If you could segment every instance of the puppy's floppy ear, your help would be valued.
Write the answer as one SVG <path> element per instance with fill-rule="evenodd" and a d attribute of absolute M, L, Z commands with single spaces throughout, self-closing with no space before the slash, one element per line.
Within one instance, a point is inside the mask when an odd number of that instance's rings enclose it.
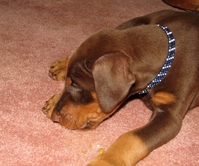
<path fill-rule="evenodd" d="M 99 105 L 101 109 L 104 113 L 110 113 L 119 106 L 121 102 L 128 94 L 130 88 L 135 82 L 135 78 L 131 70 L 131 61 L 129 57 L 123 53 L 121 52 L 112 52 L 114 53 L 109 53 L 105 54 L 95 61 L 94 65 L 92 69 L 92 72 L 94 80 L 95 88 L 98 99 Z"/>

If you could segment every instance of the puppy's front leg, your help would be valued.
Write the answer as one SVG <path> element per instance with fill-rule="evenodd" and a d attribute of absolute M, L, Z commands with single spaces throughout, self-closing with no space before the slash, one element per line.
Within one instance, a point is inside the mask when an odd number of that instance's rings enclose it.
<path fill-rule="evenodd" d="M 106 152 L 96 157 L 88 166 L 130 166 L 134 165 L 140 160 L 149 154 L 149 150 L 147 147 L 147 146 L 141 138 L 135 134 L 135 131 L 131 131 L 133 132 L 129 132 L 122 135 L 106 150 Z"/>
<path fill-rule="evenodd" d="M 181 127 L 181 120 L 177 118 L 176 118 L 168 112 L 162 111 L 164 110 L 156 109 L 149 123 L 145 126 L 124 134 L 117 139 L 107 150 L 104 154 L 98 156 L 87 166 L 130 166 L 134 165 L 143 158 L 147 156 L 151 151 L 172 139 L 179 131 Z"/>

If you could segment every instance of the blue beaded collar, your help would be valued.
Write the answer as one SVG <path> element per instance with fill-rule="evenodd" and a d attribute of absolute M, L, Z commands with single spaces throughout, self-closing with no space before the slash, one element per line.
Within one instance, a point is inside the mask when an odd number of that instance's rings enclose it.
<path fill-rule="evenodd" d="M 161 70 L 158 74 L 146 87 L 146 89 L 138 93 L 139 94 L 145 94 L 149 92 L 151 88 L 161 82 L 165 76 L 166 76 L 168 72 L 171 67 L 172 61 L 173 63 L 176 48 L 175 47 L 175 37 L 174 39 L 172 32 L 165 26 L 163 26 L 159 24 L 156 26 L 158 26 L 164 30 L 168 38 L 169 48 L 168 55 L 164 65 L 163 66 Z"/>

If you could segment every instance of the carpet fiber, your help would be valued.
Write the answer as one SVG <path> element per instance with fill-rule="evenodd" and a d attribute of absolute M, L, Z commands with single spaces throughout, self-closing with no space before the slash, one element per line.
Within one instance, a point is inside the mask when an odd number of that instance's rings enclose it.
<path fill-rule="evenodd" d="M 116 0 L 112 1 L 108 0 L 58 0 L 0 0 L 0 98 L 1 107 L 0 108 L 0 165 L 7 166 L 85 166 L 93 157 L 97 155 L 100 148 L 106 149 L 119 135 L 130 130 L 146 124 L 150 117 L 151 113 L 140 100 L 131 101 L 115 115 L 100 125 L 97 129 L 90 131 L 73 131 L 65 129 L 46 118 L 41 111 L 44 102 L 50 98 L 53 94 L 60 93 L 64 86 L 62 82 L 58 82 L 51 80 L 48 76 L 49 65 L 56 60 L 70 55 L 78 45 L 92 33 L 102 28 L 109 27 L 114 27 L 131 18 L 159 10 L 164 9 L 171 9 L 171 7 L 166 5 L 160 0 Z M 175 139 L 174 139 L 167 144 L 157 149 L 146 158 L 136 165 L 141 166 L 194 166 L 199 165 L 199 108 L 196 108 L 188 113 L 184 120 L 182 129 Z"/>

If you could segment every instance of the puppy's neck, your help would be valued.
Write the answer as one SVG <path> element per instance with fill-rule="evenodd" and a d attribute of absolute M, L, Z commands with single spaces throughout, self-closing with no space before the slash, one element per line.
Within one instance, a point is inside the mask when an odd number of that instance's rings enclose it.
<path fill-rule="evenodd" d="M 152 81 L 146 86 L 145 90 L 144 90 L 138 93 L 141 94 L 145 94 L 149 92 L 152 87 L 160 83 L 164 78 L 167 74 L 171 67 L 172 63 L 174 59 L 176 47 L 175 46 L 175 39 L 172 32 L 168 29 L 168 27 L 160 25 L 161 24 L 156 25 L 158 26 L 164 30 L 168 38 L 169 47 L 168 50 L 168 54 L 165 62 L 161 70 L 160 71 Z"/>

